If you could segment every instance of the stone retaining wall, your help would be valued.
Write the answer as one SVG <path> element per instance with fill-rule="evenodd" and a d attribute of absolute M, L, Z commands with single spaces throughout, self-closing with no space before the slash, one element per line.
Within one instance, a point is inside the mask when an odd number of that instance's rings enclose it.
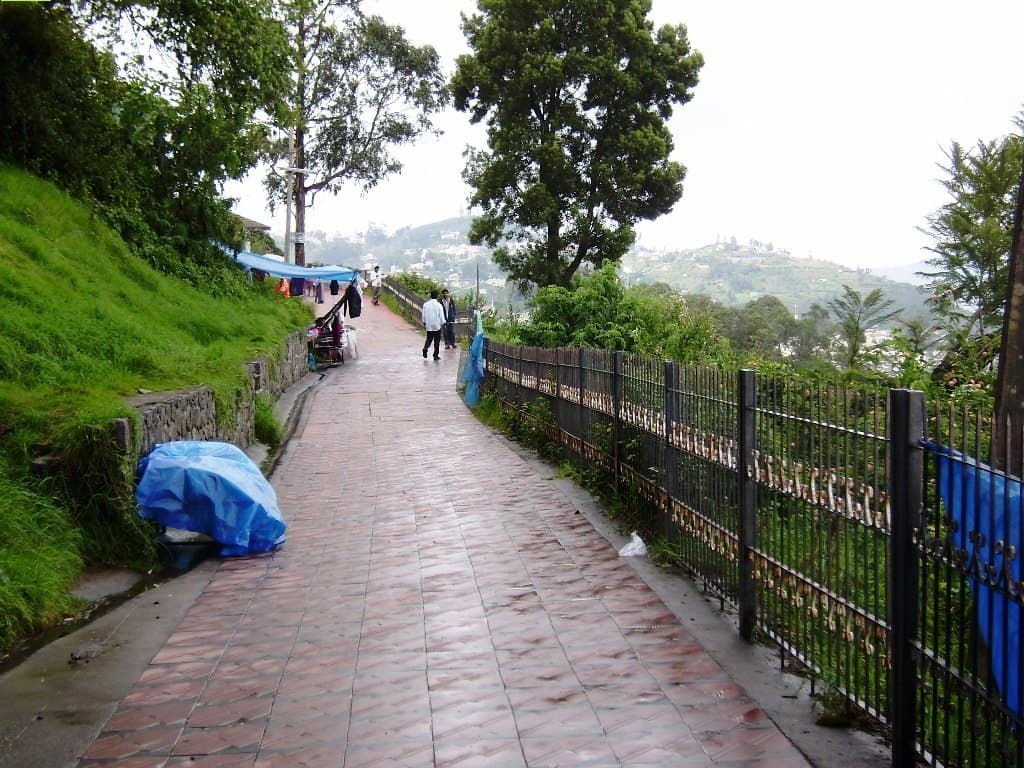
<path fill-rule="evenodd" d="M 218 427 L 216 404 L 213 391 L 203 385 L 183 390 L 141 394 L 126 401 L 138 410 L 140 435 L 139 457 L 148 455 L 157 444 L 178 440 L 213 440 L 232 443 L 243 449 L 251 444 L 254 436 L 255 398 L 258 393 L 266 392 L 275 400 L 308 373 L 306 337 L 296 332 L 285 339 L 285 357 L 282 365 L 271 366 L 269 359 L 261 358 L 249 362 L 246 391 L 238 393 L 234 407 L 237 420 L 233 428 L 223 431 Z M 132 426 L 127 420 L 119 420 L 114 429 L 123 451 L 133 452 Z"/>

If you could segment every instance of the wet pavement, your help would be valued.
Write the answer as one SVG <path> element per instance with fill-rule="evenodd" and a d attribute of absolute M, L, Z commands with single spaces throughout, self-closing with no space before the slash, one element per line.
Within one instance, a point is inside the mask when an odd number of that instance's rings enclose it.
<path fill-rule="evenodd" d="M 77 760 L 36 765 L 123 766 L 316 766 L 451 766 L 751 766 L 789 768 L 811 765 L 751 695 L 712 655 L 686 605 L 699 603 L 700 622 L 708 623 L 706 606 L 693 587 L 669 576 L 672 609 L 642 575 L 658 569 L 617 555 L 617 542 L 548 469 L 476 421 L 455 392 L 459 352 L 442 350 L 441 362 L 421 358 L 422 335 L 382 307 L 367 305 L 358 321 L 359 357 L 331 371 L 307 392 L 295 434 L 271 478 L 290 529 L 284 547 L 271 555 L 206 563 L 189 577 L 192 591 L 174 621 L 163 620 L 163 635 L 125 683 L 76 753 Z M 726 631 L 718 648 L 750 648 Z M 863 765 L 847 758 L 818 765 Z M 760 683 L 773 699 L 782 692 Z"/>

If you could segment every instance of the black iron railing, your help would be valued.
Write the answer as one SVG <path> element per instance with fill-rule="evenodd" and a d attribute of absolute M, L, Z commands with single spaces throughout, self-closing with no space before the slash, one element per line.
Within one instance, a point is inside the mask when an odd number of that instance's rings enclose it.
<path fill-rule="evenodd" d="M 420 324 L 422 305 L 426 299 L 405 288 L 395 280 L 386 276 L 382 282 L 383 290 L 393 295 L 398 303 L 404 317 L 411 322 Z M 455 323 L 455 336 L 457 340 L 472 338 L 475 332 L 475 325 L 470 312 L 460 310 Z"/>
<path fill-rule="evenodd" d="M 505 405 L 533 418 L 590 480 L 607 484 L 633 525 L 654 536 L 717 597 L 738 607 L 742 635 L 770 637 L 785 655 L 800 662 L 814 682 L 890 730 L 894 766 L 928 765 L 1024 768 L 1024 720 L 1020 714 L 1024 675 L 1019 646 L 1024 587 L 1021 575 L 1021 498 L 1019 481 L 967 457 L 987 458 L 988 422 L 965 414 L 927 413 L 922 393 L 903 390 L 885 391 L 689 367 L 628 354 L 596 350 L 528 348 L 487 341 L 487 385 Z"/>

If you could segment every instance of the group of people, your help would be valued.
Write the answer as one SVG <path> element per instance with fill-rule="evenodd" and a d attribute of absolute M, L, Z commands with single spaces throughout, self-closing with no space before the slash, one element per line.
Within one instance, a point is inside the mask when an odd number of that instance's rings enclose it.
<path fill-rule="evenodd" d="M 457 318 L 456 304 L 448 289 L 439 290 L 431 290 L 430 297 L 422 306 L 421 315 L 426 331 L 426 337 L 422 352 L 423 358 L 427 358 L 429 349 L 433 345 L 433 360 L 440 360 L 440 346 L 443 338 L 445 350 L 456 349 L 455 326 Z M 373 288 L 372 301 L 374 305 L 380 304 L 383 276 L 378 265 L 374 267 L 369 277 L 369 285 Z M 354 288 L 357 295 L 361 295 L 362 289 L 366 284 L 358 275 L 350 289 Z M 323 302 L 320 284 L 316 282 L 314 289 L 315 301 Z M 318 325 L 315 329 L 311 327 L 311 360 L 313 340 L 319 336 L 322 330 Z M 331 281 L 331 295 L 337 295 L 338 289 L 337 281 Z M 335 318 L 338 322 L 333 330 L 337 336 L 342 326 L 339 318 Z M 351 317 L 358 316 L 358 312 L 350 312 Z M 340 345 L 341 339 L 336 339 L 336 346 Z"/>
<path fill-rule="evenodd" d="M 440 298 L 436 289 L 431 291 L 430 297 L 423 305 L 421 312 L 421 318 L 426 330 L 426 337 L 422 351 L 423 358 L 427 358 L 429 346 L 433 345 L 433 360 L 440 360 L 440 343 L 443 335 L 445 349 L 454 349 L 456 346 L 454 329 L 457 316 L 457 312 L 454 300 L 447 289 L 441 290 Z"/>

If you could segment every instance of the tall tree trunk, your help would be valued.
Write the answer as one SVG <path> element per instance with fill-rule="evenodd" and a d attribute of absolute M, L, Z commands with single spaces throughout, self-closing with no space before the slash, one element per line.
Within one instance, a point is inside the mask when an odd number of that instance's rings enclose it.
<path fill-rule="evenodd" d="M 1024 430 L 1024 333 L 1024 225 L 1024 167 L 1022 167 L 1021 181 L 1018 188 L 1013 237 L 1009 261 L 1009 276 L 1000 350 L 995 402 L 995 423 L 993 427 L 993 467 L 1020 476 L 1022 469 L 1022 434 Z"/>

